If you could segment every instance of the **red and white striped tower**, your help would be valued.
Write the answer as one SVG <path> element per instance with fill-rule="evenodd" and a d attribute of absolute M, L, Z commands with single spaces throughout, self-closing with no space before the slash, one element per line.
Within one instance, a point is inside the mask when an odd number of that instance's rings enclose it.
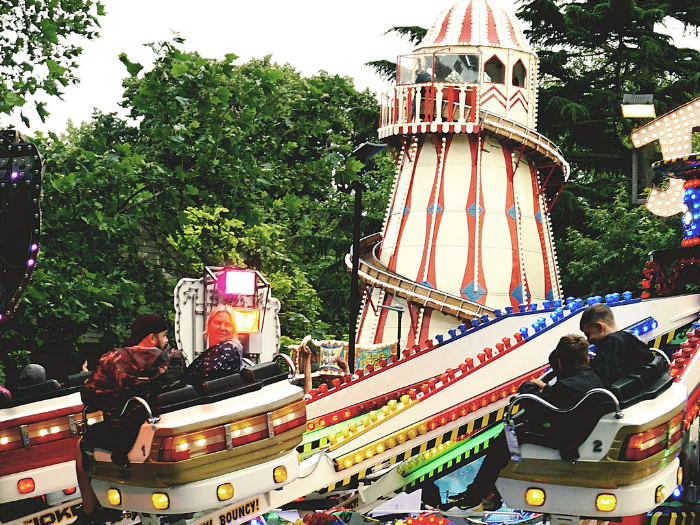
<path fill-rule="evenodd" d="M 396 87 L 383 95 L 379 135 L 391 147 L 396 159 L 396 179 L 381 234 L 363 240 L 360 275 L 367 288 L 358 324 L 357 343 L 372 344 L 396 338 L 398 315 L 377 305 L 403 306 L 402 343 L 405 348 L 420 343 L 459 324 L 455 317 L 465 322 L 498 309 L 560 298 L 561 292 L 549 212 L 568 175 L 568 165 L 555 145 L 536 132 L 538 58 L 526 41 L 515 17 L 492 0 L 460 0 L 440 15 L 413 54 L 398 57 Z"/>

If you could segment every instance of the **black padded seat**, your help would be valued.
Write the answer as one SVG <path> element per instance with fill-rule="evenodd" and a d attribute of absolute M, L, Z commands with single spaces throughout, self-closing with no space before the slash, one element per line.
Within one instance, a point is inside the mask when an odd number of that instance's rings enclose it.
<path fill-rule="evenodd" d="M 261 382 L 264 386 L 277 382 L 287 380 L 288 373 L 283 371 L 275 362 L 267 362 L 247 367 L 241 370 L 241 375 L 246 383 Z"/>
<path fill-rule="evenodd" d="M 10 396 L 4 391 L 0 391 L 0 409 L 13 407 L 14 403 Z"/>
<path fill-rule="evenodd" d="M 202 401 L 208 403 L 262 389 L 263 384 L 260 382 L 247 382 L 243 379 L 242 374 L 232 374 L 227 376 L 207 381 L 195 386 L 201 395 L 205 396 Z"/>
<path fill-rule="evenodd" d="M 673 377 L 669 374 L 665 374 L 643 388 L 639 387 L 639 378 L 632 375 L 617 381 L 611 386 L 611 392 L 618 398 L 621 408 L 626 408 L 642 401 L 653 399 L 657 397 L 673 385 Z"/>
<path fill-rule="evenodd" d="M 521 409 L 514 417 L 520 442 L 532 444 L 560 450 L 562 458 L 566 460 L 577 459 L 579 455 L 577 449 L 585 441 L 596 426 L 602 416 L 615 411 L 615 407 L 612 401 L 607 395 L 600 393 L 594 393 L 573 410 L 562 413 L 554 412 L 535 401 L 527 399 L 520 403 Z"/>
<path fill-rule="evenodd" d="M 563 459 L 569 460 L 578 458 L 578 448 L 589 436 L 602 416 L 615 410 L 614 402 L 603 393 L 594 393 L 574 410 L 563 413 L 554 412 L 535 401 L 524 399 L 521 403 L 521 410 L 512 417 L 518 426 L 518 436 L 521 442 L 533 444 L 560 450 Z M 620 403 L 620 408 L 625 408 L 646 400 L 654 399 L 667 390 L 673 384 L 673 379 L 668 373 L 668 363 L 660 356 L 655 356 L 652 361 L 615 382 L 610 389 Z"/>
<path fill-rule="evenodd" d="M 662 356 L 656 355 L 652 361 L 613 383 L 610 389 L 619 401 L 622 409 L 642 401 L 655 398 L 669 388 L 673 382 L 673 379 L 668 372 L 668 364 Z"/>
<path fill-rule="evenodd" d="M 15 404 L 25 404 L 64 395 L 65 391 L 61 390 L 60 385 L 57 380 L 51 379 L 40 383 L 22 387 L 18 387 L 14 395 Z"/>
<path fill-rule="evenodd" d="M 82 372 L 77 374 L 73 374 L 68 376 L 64 385 L 65 388 L 82 387 L 86 379 L 92 375 L 92 370 L 87 372 Z"/>
<path fill-rule="evenodd" d="M 158 413 L 165 413 L 185 408 L 199 404 L 201 400 L 201 397 L 192 385 L 187 385 L 176 389 L 160 393 L 149 400 L 149 404 L 154 411 Z"/>

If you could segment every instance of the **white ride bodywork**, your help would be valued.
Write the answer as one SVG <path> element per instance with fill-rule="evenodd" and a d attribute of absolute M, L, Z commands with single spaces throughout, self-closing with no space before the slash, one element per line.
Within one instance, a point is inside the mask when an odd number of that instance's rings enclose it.
<path fill-rule="evenodd" d="M 580 457 L 574 462 L 563 461 L 558 450 L 528 443 L 520 444 L 522 462 L 511 461 L 501 474 L 496 485 L 508 507 L 540 513 L 575 515 L 601 519 L 636 515 L 647 512 L 666 498 L 678 485 L 679 460 L 676 456 L 682 443 L 682 436 L 671 444 L 669 440 L 672 434 L 680 433 L 687 394 L 687 388 L 674 382 L 667 390 L 654 399 L 639 402 L 621 411 L 622 417 L 618 418 L 614 412 L 604 415 L 588 437 L 578 448 Z M 630 435 L 639 433 L 653 426 L 666 424 L 675 417 L 676 421 L 673 425 L 669 423 L 664 433 L 656 439 L 666 440 L 670 444 L 653 457 L 674 454 L 674 460 L 664 465 L 663 460 L 647 458 L 635 461 L 621 459 L 626 440 Z M 526 502 L 526 491 L 537 488 L 544 492 L 544 502 L 536 506 Z M 616 504 L 611 510 L 597 510 L 596 499 L 601 495 L 615 496 Z M 659 494 L 664 496 L 658 501 Z"/>

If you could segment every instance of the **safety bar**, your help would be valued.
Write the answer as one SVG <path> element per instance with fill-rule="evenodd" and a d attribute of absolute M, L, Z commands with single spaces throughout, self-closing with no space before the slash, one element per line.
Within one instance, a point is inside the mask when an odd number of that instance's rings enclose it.
<path fill-rule="evenodd" d="M 87 415 L 89 411 L 89 405 L 85 404 L 82 411 L 82 419 L 78 421 L 75 421 L 75 429 L 78 436 L 83 436 L 87 430 L 88 426 L 88 420 Z"/>
<path fill-rule="evenodd" d="M 146 410 L 148 415 L 147 421 L 150 425 L 160 421 L 160 417 L 156 416 L 154 417 L 151 409 L 149 405 L 142 397 L 134 396 L 127 400 L 119 416 L 123 416 L 128 406 L 131 401 L 135 401 L 141 404 Z"/>
<path fill-rule="evenodd" d="M 281 353 L 277 353 L 273 355 L 271 362 L 276 362 L 278 358 L 282 358 L 287 363 L 290 368 L 290 373 L 288 379 L 290 383 L 294 380 L 296 373 L 296 368 L 291 358 L 287 354 Z"/>
<path fill-rule="evenodd" d="M 671 365 L 671 362 L 669 358 L 665 353 L 660 350 L 656 348 L 650 348 L 651 351 L 663 357 L 667 363 L 670 369 Z"/>
<path fill-rule="evenodd" d="M 602 388 L 594 388 L 587 392 L 581 400 L 572 407 L 565 409 L 561 409 L 551 404 L 537 395 L 531 394 L 521 394 L 512 399 L 506 413 L 506 420 L 512 420 L 512 409 L 521 399 L 528 399 L 537 402 L 543 406 L 557 413 L 567 413 L 573 411 L 585 401 L 590 396 L 597 393 L 606 395 L 612 400 L 615 405 L 615 419 L 621 419 L 625 416 L 620 407 L 619 401 L 613 393 L 606 389 Z"/>

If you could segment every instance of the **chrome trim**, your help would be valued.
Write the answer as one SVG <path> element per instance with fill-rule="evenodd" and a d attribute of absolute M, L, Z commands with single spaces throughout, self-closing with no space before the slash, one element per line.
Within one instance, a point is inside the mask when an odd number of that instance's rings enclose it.
<path fill-rule="evenodd" d="M 72 414 L 68 416 L 69 425 L 72 437 L 77 437 L 78 433 L 76 426 L 75 418 L 76 417 Z"/>
<path fill-rule="evenodd" d="M 512 420 L 512 409 L 521 399 L 529 399 L 536 402 L 557 413 L 567 413 L 574 410 L 584 402 L 590 396 L 597 393 L 603 394 L 609 397 L 615 404 L 615 419 L 621 419 L 625 416 L 620 407 L 619 401 L 613 393 L 606 389 L 602 388 L 595 388 L 588 391 L 581 400 L 572 407 L 565 409 L 561 409 L 553 405 L 536 395 L 532 394 L 521 394 L 512 399 L 507 410 L 505 420 Z"/>
<path fill-rule="evenodd" d="M 287 363 L 290 368 L 290 373 L 288 377 L 289 382 L 292 383 L 296 375 L 296 368 L 291 358 L 287 354 L 281 353 L 277 353 L 273 355 L 271 361 L 275 363 L 277 359 L 282 358 Z"/>
<path fill-rule="evenodd" d="M 143 398 L 135 396 L 127 400 L 119 416 L 120 417 L 124 415 L 128 406 L 131 401 L 135 401 L 139 403 L 146 409 L 148 417 L 146 421 L 150 424 L 154 424 L 160 422 L 160 417 L 153 415 L 151 408 L 147 402 Z"/>
<path fill-rule="evenodd" d="M 224 425 L 225 435 L 225 440 L 227 452 L 233 449 L 232 440 L 231 427 L 231 423 L 227 423 Z"/>
<path fill-rule="evenodd" d="M 24 448 L 29 448 L 31 447 L 31 443 L 28 431 L 28 426 L 25 424 L 21 425 L 20 426 L 20 431 L 22 436 L 23 444 Z"/>
<path fill-rule="evenodd" d="M 268 431 L 268 437 L 270 438 L 275 437 L 275 432 L 272 415 L 272 412 L 268 412 L 267 411 L 266 416 Z"/>

